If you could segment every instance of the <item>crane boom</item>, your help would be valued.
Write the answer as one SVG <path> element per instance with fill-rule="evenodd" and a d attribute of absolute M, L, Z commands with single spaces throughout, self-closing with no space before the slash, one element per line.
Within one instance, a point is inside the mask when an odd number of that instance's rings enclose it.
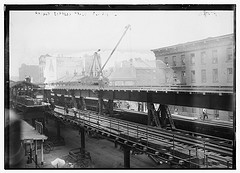
<path fill-rule="evenodd" d="M 125 28 L 125 30 L 123 34 L 118 42 L 110 54 L 107 60 L 104 64 L 100 70 L 100 72 L 101 74 L 103 70 L 109 60 L 114 52 L 115 52 L 116 49 L 120 43 L 122 39 L 126 33 L 127 31 L 130 27 L 130 25 L 127 25 Z"/>

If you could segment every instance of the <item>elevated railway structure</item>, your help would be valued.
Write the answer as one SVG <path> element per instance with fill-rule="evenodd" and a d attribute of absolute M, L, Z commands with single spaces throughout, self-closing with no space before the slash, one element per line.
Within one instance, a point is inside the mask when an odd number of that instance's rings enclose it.
<path fill-rule="evenodd" d="M 79 128 L 81 135 L 81 147 L 85 148 L 84 136 L 86 131 L 89 133 L 97 133 L 114 142 L 123 146 L 124 152 L 124 163 L 125 167 L 130 167 L 130 151 L 138 151 L 147 154 L 159 162 L 173 164 L 181 165 L 182 168 L 232 168 L 233 159 L 233 141 L 228 140 L 211 136 L 193 136 L 186 133 L 175 131 L 170 131 L 156 127 L 147 126 L 110 117 L 102 116 L 95 112 L 84 110 L 75 110 L 69 109 L 68 113 L 63 109 L 65 108 L 57 105 L 51 113 L 59 122 L 77 127 Z M 60 129 L 57 130 L 60 134 Z"/>
<path fill-rule="evenodd" d="M 191 107 L 195 107 L 220 110 L 230 111 L 234 111 L 235 99 L 235 93 L 233 87 L 225 86 L 218 87 L 208 86 L 180 86 L 176 85 L 172 86 L 148 86 L 150 87 L 142 86 L 109 86 L 102 88 L 96 85 L 80 85 L 77 83 L 55 83 L 47 86 L 56 94 L 62 94 L 64 95 L 69 94 L 74 96 L 87 97 L 92 97 L 99 98 L 100 95 L 103 99 L 112 100 L 124 100 L 141 102 L 156 103 L 168 105 L 174 105 Z"/>
<path fill-rule="evenodd" d="M 233 122 L 230 122 L 218 120 L 204 120 L 204 121 L 195 117 L 189 117 L 182 115 L 177 114 L 177 115 L 173 113 L 171 116 L 174 126 L 176 130 L 186 130 L 191 132 L 204 134 L 228 139 L 233 140 L 235 135 L 233 127 Z M 137 111 L 126 109 L 117 108 L 116 105 L 117 106 L 118 101 L 117 101 L 112 111 L 112 115 L 109 116 L 141 124 L 148 125 L 148 120 L 149 114 L 146 112 Z M 85 98 L 85 106 L 87 110 L 89 110 L 97 112 L 99 111 L 98 100 L 97 98 Z M 107 100 L 103 100 L 104 103 L 103 114 L 111 114 L 111 111 L 109 111 L 109 107 Z M 60 98 L 62 96 L 58 94 L 57 96 L 55 95 L 54 99 L 55 99 L 54 103 L 57 105 L 64 106 L 64 103 L 63 103 Z M 66 95 L 64 95 L 64 98 L 70 100 L 72 96 Z M 76 102 L 81 102 L 81 99 L 76 97 Z"/>
<path fill-rule="evenodd" d="M 178 130 L 175 129 L 174 124 L 168 110 L 167 105 L 173 105 L 221 110 L 228 111 L 235 111 L 235 92 L 232 87 L 219 87 L 165 86 L 158 87 L 126 86 L 109 86 L 101 87 L 97 85 L 81 85 L 77 83 L 56 83 L 47 86 L 44 91 L 45 97 L 54 99 L 61 103 L 63 107 L 56 107 L 54 110 L 54 117 L 64 122 L 67 122 L 80 128 L 82 137 L 85 130 L 100 134 L 115 142 L 120 143 L 124 149 L 125 167 L 130 167 L 130 150 L 137 150 L 143 152 L 160 161 L 160 162 L 177 163 L 186 168 L 210 168 L 211 166 L 215 168 L 230 168 L 235 167 L 235 134 L 232 139 L 221 138 L 211 135 L 195 134 Z M 141 102 L 146 102 L 148 106 L 148 125 L 138 124 L 128 121 L 111 118 L 114 113 L 113 106 L 114 100 L 123 100 Z M 88 97 L 97 99 L 97 112 L 86 111 L 85 99 Z M 64 113 L 65 104 L 71 102 L 67 107 L 73 107 L 78 108 L 78 113 L 79 117 L 74 117 L 70 110 L 69 114 Z M 108 110 L 110 117 L 103 116 L 103 107 Z M 170 125 L 171 131 L 166 130 L 166 119 Z M 156 117 L 160 126 L 156 127 L 151 126 L 153 121 L 157 124 Z M 160 104 L 157 110 L 154 106 L 155 103 Z M 233 131 L 235 131 L 235 125 L 233 125 Z M 82 146 L 86 145 L 83 142 Z"/>

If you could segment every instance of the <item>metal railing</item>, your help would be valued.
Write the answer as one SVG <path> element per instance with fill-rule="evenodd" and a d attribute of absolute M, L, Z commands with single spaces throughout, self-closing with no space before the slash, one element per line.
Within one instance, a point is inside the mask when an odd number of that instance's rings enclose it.
<path fill-rule="evenodd" d="M 206 162 L 206 158 L 208 160 L 214 158 L 221 164 L 226 167 L 230 167 L 232 163 L 232 159 L 233 151 L 231 146 L 222 146 L 210 143 L 208 139 L 200 139 L 188 135 L 172 132 L 154 127 L 139 124 L 113 118 L 102 116 L 94 112 L 88 111 L 78 111 L 78 115 L 74 118 L 73 110 L 70 109 L 68 114 L 64 113 L 63 107 L 56 106 L 55 112 L 57 112 L 57 116 L 76 125 L 83 126 L 102 135 L 108 136 L 113 135 L 118 139 L 122 138 L 126 144 L 130 142 L 139 145 L 143 151 L 150 151 L 159 152 L 159 145 L 166 151 L 167 155 L 179 160 L 186 162 L 190 165 L 204 166 L 205 167 L 209 166 Z M 198 162 L 190 161 L 195 159 L 204 160 L 204 164 L 199 164 Z M 220 155 L 215 158 L 215 154 Z M 179 152 L 180 154 L 182 157 L 179 156 Z"/>

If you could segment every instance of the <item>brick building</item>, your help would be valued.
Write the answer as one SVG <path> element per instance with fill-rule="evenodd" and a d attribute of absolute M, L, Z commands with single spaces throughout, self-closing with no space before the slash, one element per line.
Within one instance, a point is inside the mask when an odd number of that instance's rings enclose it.
<path fill-rule="evenodd" d="M 177 81 L 179 85 L 198 86 L 233 86 L 234 72 L 234 59 L 235 61 L 234 52 L 235 48 L 234 35 L 232 34 L 225 35 L 216 37 L 212 37 L 205 39 L 161 48 L 151 50 L 155 53 L 156 60 L 164 62 L 168 67 L 172 69 L 172 75 L 165 75 L 165 82 L 170 84 Z M 197 116 L 202 113 L 202 109 L 194 108 L 179 107 L 175 106 L 174 108 L 178 108 L 179 112 L 183 114 L 189 115 L 189 113 L 193 116 Z M 215 110 L 208 110 L 209 114 L 214 116 L 219 115 L 221 119 L 227 120 L 232 117 L 232 112 L 227 112 Z"/>
<path fill-rule="evenodd" d="M 181 85 L 190 85 L 201 86 L 199 85 L 208 86 L 233 86 L 233 62 L 234 56 L 233 52 L 234 48 L 234 39 L 233 34 L 226 35 L 217 37 L 209 38 L 197 41 L 180 44 L 176 45 L 152 50 L 156 56 L 156 60 L 160 60 L 166 63 L 168 67 L 172 68 L 174 72 L 174 76 L 179 80 Z"/>

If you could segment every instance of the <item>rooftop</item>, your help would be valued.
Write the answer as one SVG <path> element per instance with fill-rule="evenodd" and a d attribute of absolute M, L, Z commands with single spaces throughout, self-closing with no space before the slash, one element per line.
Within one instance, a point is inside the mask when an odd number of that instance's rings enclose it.
<path fill-rule="evenodd" d="M 21 120 L 20 119 L 21 125 L 21 131 L 20 136 L 21 140 L 30 140 L 28 139 L 37 140 L 45 140 L 48 138 L 44 135 L 43 135 L 36 131 L 34 127 L 33 127 L 25 121 Z"/>
<path fill-rule="evenodd" d="M 127 80 L 125 79 L 132 80 L 136 80 L 136 73 L 134 68 L 130 67 L 123 67 L 119 68 L 116 68 L 118 69 L 113 72 L 112 73 L 109 77 L 110 80 L 123 80 L 121 79 Z"/>
<path fill-rule="evenodd" d="M 154 53 L 159 52 L 161 53 L 159 54 L 164 54 L 177 52 L 186 51 L 189 49 L 192 49 L 192 47 L 201 46 L 205 44 L 212 44 L 218 41 L 220 41 L 226 39 L 233 39 L 234 35 L 235 34 L 226 34 L 228 35 L 224 35 L 215 37 L 209 37 L 204 39 L 188 42 L 174 45 L 160 48 L 150 50 L 154 52 Z"/>
<path fill-rule="evenodd" d="M 27 85 L 28 86 L 32 86 L 36 88 L 41 88 L 37 85 L 32 83 L 30 83 L 26 81 L 21 81 L 13 82 L 15 81 L 10 81 L 10 85 L 9 83 L 10 87 L 10 88 L 14 87 Z"/>

